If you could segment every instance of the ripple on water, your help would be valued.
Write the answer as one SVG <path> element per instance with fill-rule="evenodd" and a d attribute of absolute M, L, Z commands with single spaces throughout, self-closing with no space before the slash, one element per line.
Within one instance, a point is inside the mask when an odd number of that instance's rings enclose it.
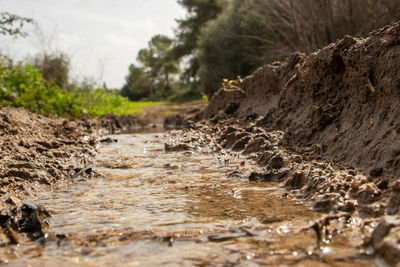
<path fill-rule="evenodd" d="M 246 265 L 292 264 L 300 261 L 318 265 L 325 254 L 331 255 L 336 251 L 328 245 L 318 250 L 314 230 L 301 231 L 313 220 L 322 216 L 309 210 L 307 205 L 280 196 L 284 193 L 273 184 L 245 182 L 237 178 L 229 178 L 228 174 L 239 169 L 243 173 L 252 165 L 240 165 L 243 159 L 233 158 L 224 162 L 217 160 L 215 153 L 164 152 L 164 143 L 169 137 L 164 134 L 129 134 L 110 136 L 119 141 L 101 147 L 96 158 L 96 170 L 104 178 L 95 178 L 76 183 L 72 182 L 55 189 L 51 192 L 38 196 L 37 201 L 52 211 L 51 236 L 57 236 L 57 242 L 49 242 L 44 246 L 32 245 L 18 249 L 26 256 L 18 258 L 23 261 L 29 259 L 29 264 L 40 265 L 46 262 L 51 265 L 87 264 L 92 265 L 209 265 L 225 265 L 229 264 Z M 317 256 L 312 253 L 317 250 L 321 253 Z"/>

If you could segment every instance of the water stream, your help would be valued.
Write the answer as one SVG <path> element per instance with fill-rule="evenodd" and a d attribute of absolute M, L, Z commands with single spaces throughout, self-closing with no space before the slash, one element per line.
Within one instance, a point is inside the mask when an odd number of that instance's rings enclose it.
<path fill-rule="evenodd" d="M 324 214 L 314 212 L 304 203 L 283 197 L 285 192 L 274 184 L 249 182 L 232 175 L 236 171 L 245 171 L 253 166 L 239 158 L 226 160 L 213 153 L 205 153 L 193 151 L 165 152 L 164 143 L 168 141 L 169 135 L 162 133 L 129 134 L 109 136 L 117 141 L 100 147 L 95 162 L 95 171 L 103 176 L 71 181 L 37 196 L 36 201 L 52 212 L 50 235 L 55 238 L 41 245 L 37 242 L 16 247 L 9 251 L 7 257 L 11 266 L 69 266 L 74 265 L 97 266 L 107 265 L 118 266 L 224 266 L 299 265 L 320 266 L 325 264 L 338 266 L 369 265 L 368 261 L 358 257 L 358 241 L 353 244 L 350 238 L 340 237 L 334 242 L 318 243 L 316 232 L 309 226 Z"/>

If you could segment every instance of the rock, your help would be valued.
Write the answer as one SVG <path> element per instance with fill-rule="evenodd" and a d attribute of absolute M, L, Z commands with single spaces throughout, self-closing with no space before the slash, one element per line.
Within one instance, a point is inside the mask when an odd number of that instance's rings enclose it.
<path fill-rule="evenodd" d="M 285 166 L 284 158 L 279 154 L 278 154 L 276 155 L 270 159 L 268 166 L 270 168 L 275 169 L 279 169 Z"/>
<path fill-rule="evenodd" d="M 363 202 L 366 203 L 370 203 L 374 202 L 378 200 L 381 194 L 380 191 L 374 183 L 365 183 L 367 184 L 362 184 L 358 189 L 358 190 L 356 194 L 358 200 Z"/>
<path fill-rule="evenodd" d="M 109 143 L 118 142 L 117 139 L 113 139 L 109 137 L 102 139 L 98 142 L 103 143 Z"/>
<path fill-rule="evenodd" d="M 341 201 L 340 201 L 342 198 L 339 193 L 325 193 L 327 194 L 319 195 L 318 195 L 313 206 L 313 209 L 317 211 L 328 211 L 332 210 L 335 205 L 339 205 Z"/>
<path fill-rule="evenodd" d="M 269 160 L 270 160 L 273 155 L 274 155 L 272 151 L 265 151 L 258 155 L 257 161 L 257 165 L 258 164 L 262 166 L 266 165 Z"/>
<path fill-rule="evenodd" d="M 391 215 L 398 214 L 400 211 L 400 180 L 397 180 L 393 185 L 392 193 L 390 199 L 388 206 L 388 214 Z"/>
<path fill-rule="evenodd" d="M 372 245 L 376 248 L 380 247 L 382 241 L 392 228 L 396 226 L 400 226 L 400 220 L 399 216 L 383 216 L 380 221 L 378 225 L 374 230 L 371 237 L 371 241 Z"/>
<path fill-rule="evenodd" d="M 395 265 L 398 266 L 396 264 L 400 263 L 400 226 L 396 226 L 398 227 L 393 227 L 390 231 L 387 236 L 384 237 L 379 246 L 377 249 L 378 254 L 384 259 L 391 265 Z"/>
<path fill-rule="evenodd" d="M 380 221 L 378 225 L 373 232 L 370 240 L 371 244 L 379 255 L 386 260 L 389 264 L 394 265 L 400 262 L 400 216 L 383 216 Z"/>
<path fill-rule="evenodd" d="M 187 119 L 189 120 L 184 120 L 184 126 L 183 124 L 184 128 L 186 128 L 190 129 L 194 128 L 194 121 L 192 120 Z"/>
<path fill-rule="evenodd" d="M 250 137 L 249 136 L 245 136 L 243 137 L 237 141 L 236 141 L 232 147 L 232 150 L 235 151 L 239 151 L 244 149 L 250 139 Z"/>
<path fill-rule="evenodd" d="M 293 159 L 293 161 L 296 163 L 300 163 L 298 164 L 302 163 L 303 159 L 302 156 L 298 155 L 296 155 Z"/>
<path fill-rule="evenodd" d="M 16 232 L 27 233 L 32 240 L 45 237 L 46 232 L 48 227 L 48 222 L 47 220 L 50 216 L 50 214 L 47 210 L 40 206 L 36 204 L 32 201 L 27 200 L 22 202 L 22 205 L 13 209 L 11 212 L 2 211 L 0 217 L 0 223 L 1 227 L 7 231 L 10 242 L 14 243 L 18 243 L 18 239 L 16 236 Z"/>
<path fill-rule="evenodd" d="M 298 189 L 302 188 L 305 184 L 309 175 L 309 170 L 307 171 L 297 171 L 293 173 L 293 174 L 288 180 L 285 184 L 285 187 L 288 187 L 294 189 Z"/>
<path fill-rule="evenodd" d="M 276 182 L 282 181 L 284 179 L 289 175 L 290 171 L 289 169 L 283 169 L 280 171 L 272 171 L 272 170 L 262 173 L 256 172 L 252 172 L 249 177 L 249 181 L 269 182 L 271 181 Z"/>
<path fill-rule="evenodd" d="M 246 136 L 248 136 L 248 133 L 244 132 L 232 132 L 226 136 L 226 142 L 224 147 L 227 148 L 231 148 L 237 141 Z"/>
<path fill-rule="evenodd" d="M 253 139 L 249 140 L 249 141 L 246 147 L 245 152 L 246 153 L 252 153 L 257 151 L 267 142 L 269 142 L 264 139 L 264 138 L 260 137 Z"/>

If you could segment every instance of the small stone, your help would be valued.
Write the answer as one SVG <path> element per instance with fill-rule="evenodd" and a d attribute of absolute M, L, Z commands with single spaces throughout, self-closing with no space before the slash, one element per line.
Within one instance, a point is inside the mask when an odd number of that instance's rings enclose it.
<path fill-rule="evenodd" d="M 278 169 L 282 168 L 285 165 L 284 158 L 280 155 L 279 154 L 277 155 L 272 158 L 271 159 L 269 163 L 269 167 L 274 169 Z"/>
<path fill-rule="evenodd" d="M 377 227 L 374 230 L 372 234 L 371 241 L 372 245 L 376 248 L 378 248 L 381 246 L 381 242 L 394 226 L 400 226 L 400 221 L 398 216 L 383 216 Z"/>
<path fill-rule="evenodd" d="M 170 152 L 175 151 L 173 152 L 185 151 L 190 150 L 190 147 L 186 144 L 170 145 L 166 143 L 165 144 L 165 150 L 166 152 Z"/>
<path fill-rule="evenodd" d="M 361 185 L 360 181 L 356 181 L 358 180 L 354 181 L 351 183 L 351 188 L 355 190 L 357 190 L 360 186 Z"/>
<path fill-rule="evenodd" d="M 10 196 L 6 201 L 7 203 L 12 205 L 13 206 L 17 206 L 21 205 L 22 201 L 21 203 L 21 200 L 14 196 Z"/>
<path fill-rule="evenodd" d="M 300 171 L 301 172 L 295 172 L 289 179 L 284 186 L 296 189 L 299 189 L 303 187 L 304 186 L 309 175 L 309 171 L 304 172 Z"/>
<path fill-rule="evenodd" d="M 393 227 L 388 234 L 382 241 L 380 245 L 377 250 L 380 256 L 386 260 L 389 264 L 394 266 L 400 262 L 400 228 L 398 225 L 397 227 Z"/>
<path fill-rule="evenodd" d="M 302 156 L 298 155 L 296 155 L 293 159 L 294 162 L 298 163 L 302 163 L 303 159 Z"/>

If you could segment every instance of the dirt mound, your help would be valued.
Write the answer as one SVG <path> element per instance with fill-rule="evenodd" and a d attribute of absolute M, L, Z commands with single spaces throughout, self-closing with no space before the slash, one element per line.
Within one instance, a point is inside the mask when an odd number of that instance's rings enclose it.
<path fill-rule="evenodd" d="M 30 192 L 36 191 L 41 185 L 49 185 L 61 179 L 68 177 L 72 177 L 88 163 L 86 157 L 94 152 L 95 139 L 87 134 L 93 131 L 95 123 L 90 120 L 70 120 L 43 116 L 31 113 L 21 108 L 0 108 L 0 142 L 1 146 L 0 155 L 0 207 L 6 203 L 13 205 L 20 204 L 20 197 L 28 198 Z"/>
<path fill-rule="evenodd" d="M 371 32 L 367 38 L 363 39 L 348 36 L 309 55 L 296 53 L 285 61 L 264 66 L 243 80 L 234 82 L 246 93 L 237 90 L 233 92 L 221 89 L 213 96 L 205 113 L 206 117 L 215 122 L 228 117 L 243 119 L 262 117 L 257 124 L 265 128 L 285 131 L 283 144 L 296 150 L 301 150 L 308 147 L 314 147 L 321 156 L 341 164 L 358 168 L 374 179 L 383 175 L 396 176 L 400 175 L 400 123 L 399 119 L 400 115 L 400 75 L 400 21 L 393 25 Z"/>

